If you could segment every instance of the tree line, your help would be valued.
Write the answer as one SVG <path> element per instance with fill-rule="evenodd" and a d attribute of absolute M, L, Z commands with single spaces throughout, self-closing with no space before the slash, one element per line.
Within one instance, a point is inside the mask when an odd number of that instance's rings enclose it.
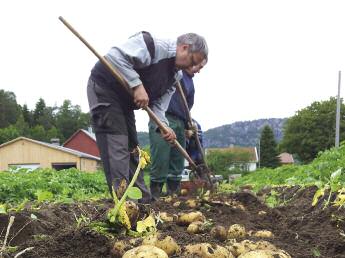
<path fill-rule="evenodd" d="M 295 162 L 305 164 L 310 162 L 318 156 L 322 152 L 335 146 L 336 107 L 337 99 L 332 96 L 329 100 L 321 101 L 315 101 L 309 106 L 297 111 L 294 116 L 287 119 L 283 127 L 283 136 L 280 142 L 276 140 L 271 126 L 267 124 L 261 128 L 259 137 L 260 141 L 258 148 L 261 167 L 270 168 L 275 168 L 281 165 L 278 157 L 279 153 L 287 152 L 293 155 Z M 238 170 L 231 171 L 228 169 L 235 164 L 238 157 L 233 154 L 213 152 L 207 156 L 209 167 L 217 174 L 222 174 L 226 176 L 231 173 L 241 173 L 244 171 Z M 341 103 L 340 122 L 340 141 L 345 141 L 345 105 Z M 243 156 L 240 160 L 244 163 L 250 161 L 250 157 Z"/>
<path fill-rule="evenodd" d="M 294 116 L 288 118 L 283 127 L 283 139 L 278 144 L 275 140 L 272 130 L 269 126 L 265 126 L 261 132 L 261 165 L 264 167 L 277 167 L 279 164 L 278 160 L 274 158 L 278 153 L 285 152 L 293 154 L 294 158 L 300 162 L 305 164 L 310 162 L 317 157 L 319 153 L 335 146 L 336 114 L 337 99 L 334 97 L 330 97 L 330 99 L 323 101 L 315 101 L 310 105 L 296 112 Z M 341 142 L 345 140 L 345 105 L 341 103 L 340 112 L 340 133 L 339 137 Z"/>
<path fill-rule="evenodd" d="M 90 124 L 90 118 L 89 113 L 83 113 L 79 105 L 72 105 L 70 100 L 66 99 L 61 106 L 47 106 L 43 98 L 39 98 L 33 110 L 29 110 L 26 104 L 22 106 L 17 103 L 16 97 L 13 92 L 7 91 L 0 89 L 0 144 L 21 136 L 41 141 L 49 142 L 53 138 L 59 138 L 60 142 L 62 143 L 70 137 L 73 133 L 79 129 L 87 129 Z"/>
<path fill-rule="evenodd" d="M 322 101 L 315 101 L 309 106 L 300 110 L 296 111 L 295 115 L 287 119 L 283 127 L 283 137 L 281 141 L 277 142 L 270 126 L 265 126 L 261 129 L 260 142 L 261 166 L 266 167 L 274 167 L 279 166 L 279 159 L 276 158 L 278 153 L 285 152 L 293 154 L 296 159 L 303 163 L 307 163 L 313 160 L 317 156 L 319 152 L 326 150 L 334 146 L 335 139 L 336 109 L 337 98 L 332 97 L 328 100 Z M 23 136 L 42 141 L 48 142 L 53 138 L 59 138 L 62 143 L 79 129 L 87 129 L 90 124 L 90 118 L 89 113 L 83 113 L 79 105 L 72 105 L 71 100 L 65 100 L 61 106 L 48 107 L 41 97 L 37 102 L 33 110 L 29 110 L 26 104 L 22 106 L 17 103 L 15 93 L 8 91 L 0 90 L 0 144 L 20 136 Z M 345 105 L 341 103 L 340 122 L 340 139 L 342 142 L 345 138 Z"/>

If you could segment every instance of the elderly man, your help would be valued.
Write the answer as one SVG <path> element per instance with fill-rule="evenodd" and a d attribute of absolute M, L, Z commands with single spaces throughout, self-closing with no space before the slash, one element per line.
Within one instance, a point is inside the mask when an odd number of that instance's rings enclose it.
<path fill-rule="evenodd" d="M 180 69 L 192 69 L 199 66 L 208 55 L 208 48 L 204 38 L 194 33 L 190 33 L 179 36 L 176 40 L 167 40 L 155 38 L 149 32 L 141 32 L 134 35 L 121 45 L 111 48 L 105 57 L 114 67 L 118 69 L 133 91 L 133 99 L 116 80 L 101 62 L 97 62 L 93 68 L 88 83 L 87 92 L 92 122 L 101 156 L 108 186 L 111 193 L 113 186 L 117 191 L 122 180 L 130 181 L 138 163 L 137 154 L 133 153 L 138 143 L 135 122 L 134 109 L 150 106 L 157 117 L 167 126 L 167 134 L 161 133 L 162 138 L 171 143 L 177 138 L 174 132 L 170 127 L 165 113 L 175 89 L 175 81 L 181 79 Z M 141 202 L 146 203 L 150 202 L 152 196 L 145 185 L 142 172 L 135 184 L 144 193 Z"/>

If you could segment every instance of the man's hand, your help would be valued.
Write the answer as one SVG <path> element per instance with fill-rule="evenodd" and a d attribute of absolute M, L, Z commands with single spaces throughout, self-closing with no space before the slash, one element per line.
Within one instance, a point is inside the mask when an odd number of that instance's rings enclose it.
<path fill-rule="evenodd" d="M 149 98 L 145 89 L 143 85 L 142 84 L 133 88 L 134 102 L 139 108 L 142 108 L 147 106 L 149 102 Z"/>
<path fill-rule="evenodd" d="M 194 132 L 193 130 L 185 130 L 185 136 L 188 140 L 189 139 L 193 136 Z"/>
<path fill-rule="evenodd" d="M 166 127 L 167 131 L 167 133 L 165 133 L 161 131 L 161 134 L 162 138 L 171 144 L 174 144 L 174 142 L 176 139 L 176 135 L 174 131 L 169 127 Z"/>
<path fill-rule="evenodd" d="M 198 132 L 198 128 L 197 124 L 193 122 L 192 126 L 190 127 L 190 131 L 191 130 L 196 133 Z"/>

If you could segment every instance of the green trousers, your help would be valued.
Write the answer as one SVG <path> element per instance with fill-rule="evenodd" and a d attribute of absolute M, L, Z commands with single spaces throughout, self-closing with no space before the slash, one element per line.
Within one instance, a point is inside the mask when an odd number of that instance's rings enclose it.
<path fill-rule="evenodd" d="M 163 139 L 160 134 L 155 131 L 156 126 L 151 122 L 149 124 L 150 152 L 151 152 L 151 163 L 150 180 L 156 182 L 164 183 L 168 180 L 180 181 L 182 172 L 184 168 L 184 158 L 175 147 L 172 146 Z M 173 129 L 176 135 L 178 141 L 184 149 L 186 144 L 185 133 L 185 126 L 183 120 L 179 119 L 176 117 L 167 114 L 166 116 L 169 122 L 169 127 Z"/>

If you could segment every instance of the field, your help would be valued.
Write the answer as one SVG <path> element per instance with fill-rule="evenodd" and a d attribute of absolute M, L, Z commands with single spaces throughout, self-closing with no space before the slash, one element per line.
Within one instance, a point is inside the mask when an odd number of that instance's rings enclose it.
<path fill-rule="evenodd" d="M 193 197 L 183 196 L 171 199 L 167 198 L 150 206 L 140 205 L 140 218 L 153 213 L 156 223 L 154 230 L 160 232 L 160 239 L 170 235 L 182 249 L 178 254 L 171 253 L 170 257 L 200 257 L 187 255 L 185 251 L 188 245 L 200 243 L 209 243 L 209 257 L 227 257 L 217 254 L 216 246 L 222 246 L 233 252 L 234 257 L 239 257 L 239 245 L 244 240 L 250 240 L 246 245 L 247 249 L 264 240 L 285 251 L 293 258 L 308 258 L 317 257 L 338 258 L 345 257 L 345 179 L 342 169 L 345 163 L 345 149 L 343 145 L 340 149 L 326 151 L 308 165 L 281 167 L 275 170 L 267 169 L 258 171 L 239 179 L 231 184 L 222 184 L 219 188 L 219 193 L 211 197 L 202 192 Z M 118 249 L 114 250 L 114 243 L 121 241 L 126 244 L 123 252 L 141 244 L 143 238 L 134 236 L 133 232 L 116 227 L 112 229 L 104 227 L 108 225 L 107 212 L 115 205 L 108 194 L 102 173 L 87 174 L 74 170 L 60 171 L 42 170 L 31 172 L 0 172 L 0 250 L 3 257 L 13 257 L 21 251 L 34 247 L 18 257 L 120 257 Z M 177 222 L 175 216 L 173 221 L 163 220 L 162 212 L 171 215 L 199 210 L 203 215 L 202 228 L 199 233 L 187 233 L 187 226 Z M 212 233 L 213 226 L 222 226 L 226 229 L 235 224 L 239 224 L 244 231 L 238 235 L 226 236 L 227 240 L 216 236 Z M 11 215 L 15 217 L 6 244 L 5 237 Z M 262 229 L 273 233 L 262 235 L 255 234 Z M 277 258 L 284 256 L 271 256 Z"/>

